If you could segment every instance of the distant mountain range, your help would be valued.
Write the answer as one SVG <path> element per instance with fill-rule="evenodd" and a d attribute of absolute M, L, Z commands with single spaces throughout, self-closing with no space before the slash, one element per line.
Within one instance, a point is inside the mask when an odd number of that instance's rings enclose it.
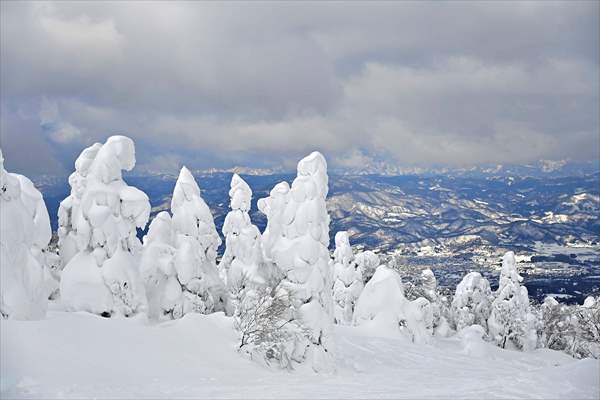
<path fill-rule="evenodd" d="M 492 176 L 506 176 L 510 175 L 523 177 L 568 176 L 579 176 L 592 174 L 600 171 L 600 165 L 599 161 L 577 162 L 566 160 L 540 160 L 531 164 L 491 164 L 462 168 L 454 168 L 442 166 L 426 167 L 403 166 L 394 164 L 381 159 L 365 157 L 365 162 L 356 167 L 342 167 L 330 166 L 329 173 L 335 175 L 367 175 L 400 176 L 408 175 L 431 176 L 441 175 L 448 176 L 469 176 L 473 177 Z M 291 174 L 296 172 L 282 168 L 256 168 L 244 166 L 234 166 L 236 167 L 224 168 L 192 169 L 193 173 L 198 176 L 219 173 L 237 173 L 241 175 L 258 175 L 262 176 L 271 175 Z M 176 173 L 168 173 L 146 169 L 142 173 L 136 171 L 135 175 L 172 177 L 176 177 Z"/>
<path fill-rule="evenodd" d="M 517 166 L 455 170 L 435 174 L 431 170 L 418 174 L 357 174 L 330 172 L 328 207 L 331 218 L 331 237 L 339 230 L 351 231 L 351 244 L 358 249 L 370 249 L 382 254 L 384 259 L 396 257 L 400 266 L 432 267 L 440 269 L 441 283 L 454 283 L 469 269 L 488 270 L 492 282 L 497 274 L 498 258 L 502 251 L 512 249 L 525 256 L 523 266 L 530 268 L 531 278 L 548 278 L 549 274 L 536 272 L 535 268 L 553 272 L 555 278 L 576 279 L 578 287 L 569 287 L 564 294 L 577 298 L 600 289 L 600 172 L 588 172 L 580 168 L 568 175 L 573 166 L 568 163 L 542 162 L 534 166 Z M 266 196 L 274 185 L 283 180 L 291 182 L 296 173 L 236 168 L 229 171 L 194 171 L 203 196 L 213 212 L 217 229 L 220 230 L 229 205 L 228 191 L 232 172 L 238 172 L 248 183 L 254 192 L 251 216 L 254 223 L 263 231 L 266 224 L 266 217 L 256 209 L 256 200 Z M 161 210 L 168 210 L 176 175 L 159 173 L 125 176 L 126 181 L 146 192 L 151 200 L 153 216 Z M 70 193 L 66 178 L 44 177 L 35 182 L 44 194 L 54 229 L 56 229 L 58 204 Z M 542 289 L 542 294 L 563 289 L 551 286 Z M 587 249 L 585 255 L 572 249 Z"/>

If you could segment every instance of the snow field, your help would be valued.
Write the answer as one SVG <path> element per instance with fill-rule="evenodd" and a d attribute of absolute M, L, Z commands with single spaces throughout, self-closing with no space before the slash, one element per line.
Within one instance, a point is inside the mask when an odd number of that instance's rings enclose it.
<path fill-rule="evenodd" d="M 1 320 L 0 325 L 1 398 L 328 398 L 548 398 L 597 399 L 600 393 L 600 361 L 588 359 L 578 361 L 563 353 L 546 349 L 527 352 L 503 350 L 489 343 L 479 342 L 470 335 L 468 340 L 455 337 L 445 339 L 435 338 L 428 344 L 415 344 L 403 338 L 376 336 L 357 327 L 336 326 L 335 373 L 316 374 L 307 366 L 290 373 L 277 368 L 267 368 L 243 357 L 236 350 L 236 335 L 232 327 L 232 319 L 219 313 L 209 315 L 189 314 L 178 320 L 154 323 L 142 315 L 131 318 L 102 318 L 88 313 L 49 311 L 47 319 L 38 321 Z M 473 353 L 474 342 L 481 347 L 477 353 Z"/>

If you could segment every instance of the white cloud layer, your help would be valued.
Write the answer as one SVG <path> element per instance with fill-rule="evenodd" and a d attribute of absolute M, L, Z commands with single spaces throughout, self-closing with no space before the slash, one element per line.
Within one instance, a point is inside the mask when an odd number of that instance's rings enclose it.
<path fill-rule="evenodd" d="M 33 142 L 53 156 L 21 164 L 7 153 L 7 163 L 22 172 L 57 170 L 60 164 L 70 167 L 73 153 L 85 144 L 118 132 L 128 134 L 140 143 L 139 161 L 148 168 L 192 163 L 201 166 L 244 164 L 254 166 L 277 165 L 287 158 L 296 159 L 315 148 L 324 152 L 341 167 L 363 163 L 367 154 L 381 156 L 403 165 L 468 165 L 492 162 L 525 162 L 541 159 L 597 160 L 600 151 L 599 10 L 598 2 L 335 3 L 81 2 L 1 3 L 0 105 L 2 146 L 17 153 Z"/>

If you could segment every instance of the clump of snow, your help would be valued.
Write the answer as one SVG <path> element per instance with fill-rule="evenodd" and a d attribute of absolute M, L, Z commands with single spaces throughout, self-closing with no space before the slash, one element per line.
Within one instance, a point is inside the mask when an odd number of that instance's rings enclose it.
<path fill-rule="evenodd" d="M 348 233 L 344 231 L 336 233 L 335 238 L 336 248 L 334 252 L 333 266 L 334 282 L 333 288 L 334 310 L 334 316 L 336 324 L 351 325 L 355 305 L 364 287 L 361 273 L 354 262 L 354 256 L 349 242 Z"/>
<path fill-rule="evenodd" d="M 4 168 L 4 158 L 0 149 L 0 312 L 3 317 L 19 319 L 34 319 L 41 318 L 46 314 L 48 297 L 58 287 L 48 267 L 53 255 L 47 249 L 51 236 L 50 224 L 47 210 L 41 194 L 27 177 L 7 172 Z"/>
<path fill-rule="evenodd" d="M 144 229 L 149 217 L 150 207 L 147 195 L 138 189 L 127 185 L 122 178 L 122 170 L 131 170 L 135 164 L 135 153 L 133 141 L 125 136 L 112 136 L 103 144 L 97 143 L 85 149 L 75 162 L 75 171 L 69 178 L 71 193 L 59 206 L 59 243 L 61 259 L 64 266 L 61 278 L 60 291 L 63 302 L 68 309 L 110 314 L 115 313 L 129 315 L 145 308 L 146 298 L 138 269 L 140 242 L 136 235 L 136 228 Z"/>
<path fill-rule="evenodd" d="M 535 348 L 537 340 L 537 335 L 535 325 L 535 317 L 530 310 L 527 288 L 519 284 L 523 279 L 517 272 L 515 256 L 513 252 L 509 251 L 503 256 L 499 287 L 495 294 L 495 298 L 492 303 L 490 316 L 488 320 L 488 327 L 490 335 L 500 347 L 504 348 L 508 345 L 519 349 L 528 350 Z"/>
<path fill-rule="evenodd" d="M 327 163 L 319 152 L 314 152 L 299 162 L 296 176 L 291 187 L 283 182 L 274 187 L 269 197 L 258 201 L 258 207 L 268 218 L 267 227 L 263 235 L 264 256 L 267 262 L 272 262 L 282 273 L 284 278 L 277 289 L 290 297 L 292 309 L 288 318 L 290 330 L 295 327 L 303 334 L 296 337 L 289 350 L 289 359 L 298 363 L 308 363 L 316 371 L 328 371 L 333 369 L 333 340 L 331 331 L 333 323 L 333 301 L 331 296 L 332 274 L 329 262 L 329 218 L 325 201 L 328 191 Z"/>

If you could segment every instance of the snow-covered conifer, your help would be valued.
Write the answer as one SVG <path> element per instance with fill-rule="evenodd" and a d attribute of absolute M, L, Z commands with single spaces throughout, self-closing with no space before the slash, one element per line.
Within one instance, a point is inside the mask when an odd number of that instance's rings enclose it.
<path fill-rule="evenodd" d="M 359 298 L 355 308 L 353 324 L 378 334 L 397 334 L 404 335 L 416 343 L 428 342 L 433 332 L 433 315 L 430 302 L 422 296 L 410 302 L 404 295 L 404 288 L 400 275 L 393 269 L 385 265 L 381 265 L 366 285 Z"/>
<path fill-rule="evenodd" d="M 367 283 L 371 278 L 374 274 L 377 268 L 380 264 L 380 260 L 378 255 L 370 250 L 365 250 L 367 251 L 360 252 L 355 255 L 355 261 L 361 274 L 363 278 L 363 283 Z"/>
<path fill-rule="evenodd" d="M 275 246 L 284 236 L 283 230 L 285 225 L 284 216 L 290 197 L 289 195 L 290 187 L 288 183 L 284 181 L 275 185 L 267 198 L 259 199 L 257 205 L 259 209 L 267 218 L 267 224 L 262 236 L 263 255 L 266 262 L 274 263 L 272 251 Z"/>
<path fill-rule="evenodd" d="M 600 306 L 593 296 L 586 297 L 583 305 L 569 305 L 560 303 L 549 295 L 541 305 L 540 310 L 542 327 L 540 340 L 543 347 L 566 352 L 576 358 L 584 358 L 589 357 L 600 358 Z"/>
<path fill-rule="evenodd" d="M 216 262 L 217 250 L 221 242 L 215 227 L 211 211 L 201 196 L 199 187 L 190 171 L 184 166 L 180 172 L 174 191 L 171 203 L 172 225 L 176 250 L 173 261 L 178 279 L 182 286 L 185 299 L 183 313 L 192 311 L 206 313 L 225 310 L 228 302 L 224 285 L 218 274 Z"/>
<path fill-rule="evenodd" d="M 244 180 L 235 173 L 231 180 L 229 195 L 230 199 L 230 211 L 225 218 L 222 230 L 225 240 L 225 250 L 219 268 L 224 276 L 226 276 L 227 284 L 230 288 L 238 287 L 243 275 L 250 283 L 259 284 L 265 284 L 268 276 L 262 262 L 261 234 L 257 227 L 251 223 L 249 214 L 252 192 L 250 188 Z"/>
<path fill-rule="evenodd" d="M 59 206 L 59 241 L 61 260 L 64 266 L 61 278 L 60 289 L 63 302 L 70 310 L 80 310 L 107 315 L 115 312 L 128 315 L 145 308 L 146 298 L 138 270 L 140 242 L 136 235 L 136 228 L 144 228 L 149 218 L 150 206 L 147 195 L 138 189 L 127 185 L 122 178 L 122 170 L 130 171 L 135 166 L 135 153 L 133 140 L 123 136 L 112 136 L 103 144 L 97 143 L 85 149 L 75 162 L 76 171 L 70 176 L 71 194 Z"/>
<path fill-rule="evenodd" d="M 141 275 L 145 285 L 148 304 L 148 316 L 153 319 L 172 318 L 180 318 L 183 314 L 183 306 L 184 300 L 182 287 L 178 279 L 174 264 L 174 258 L 176 250 L 171 217 L 166 211 L 162 211 L 151 221 L 147 235 L 143 238 L 144 244 L 140 266 Z"/>
<path fill-rule="evenodd" d="M 366 285 L 356 305 L 353 320 L 353 324 L 359 326 L 364 326 L 380 333 L 397 333 L 398 330 L 406 326 L 406 319 L 404 313 L 404 309 L 408 301 L 404 295 L 404 290 L 401 278 L 397 272 L 387 266 L 383 265 L 378 267 L 372 278 Z"/>
<path fill-rule="evenodd" d="M 446 336 L 449 334 L 450 330 L 448 319 L 450 312 L 448 302 L 445 296 L 442 296 L 438 293 L 437 280 L 432 270 L 428 268 L 421 271 L 421 295 L 430 302 L 433 328 L 437 335 Z"/>
<path fill-rule="evenodd" d="M 510 251 L 503 256 L 499 287 L 495 294 L 495 298 L 492 303 L 490 316 L 488 320 L 488 327 L 490 335 L 500 347 L 505 348 L 508 344 L 518 349 L 528 350 L 536 347 L 537 335 L 535 327 L 535 318 L 530 310 L 527 288 L 519 284 L 523 278 L 518 274 L 514 253 Z"/>
<path fill-rule="evenodd" d="M 42 196 L 29 179 L 21 175 L 7 172 L 4 168 L 4 159 L 0 149 L 0 314 L 4 317 L 18 319 L 36 319 L 45 316 L 48 297 L 58 285 L 51 275 L 47 265 L 48 258 L 47 249 L 51 236 L 49 217 Z"/>
<path fill-rule="evenodd" d="M 588 296 L 585 300 L 583 305 L 576 307 L 577 331 L 578 342 L 573 355 L 582 358 L 587 357 L 600 358 L 600 297 Z"/>
<path fill-rule="evenodd" d="M 435 302 L 437 299 L 437 281 L 433 272 L 428 268 L 421 271 L 421 283 L 423 291 L 423 296 L 431 302 Z"/>
<path fill-rule="evenodd" d="M 145 284 L 148 301 L 149 315 L 153 318 L 179 318 L 187 313 L 194 312 L 207 314 L 217 310 L 224 310 L 227 302 L 224 285 L 218 275 L 216 264 L 216 250 L 220 243 L 220 239 L 216 231 L 210 210 L 202 198 L 197 183 L 188 169 L 183 167 L 176 183 L 171 204 L 172 218 L 166 210 L 158 214 L 150 225 L 148 233 L 144 238 L 144 246 L 141 267 L 142 276 Z"/>
<path fill-rule="evenodd" d="M 490 315 L 491 309 L 491 303 L 493 298 L 491 289 L 488 281 L 478 272 L 469 272 L 461 281 L 457 286 L 451 306 L 452 324 L 453 328 L 459 331 L 466 327 L 473 325 L 479 325 L 487 331 L 487 321 Z"/>
<path fill-rule="evenodd" d="M 286 329 L 294 329 L 299 333 L 288 347 L 285 358 L 298 363 L 309 363 L 315 371 L 325 371 L 333 369 L 333 342 L 332 331 L 333 317 L 332 313 L 333 303 L 331 295 L 332 274 L 329 262 L 329 218 L 325 201 L 328 191 L 327 163 L 319 152 L 314 152 L 299 162 L 297 170 L 298 174 L 290 187 L 285 183 L 276 184 L 268 198 L 259 200 L 259 209 L 267 215 L 268 222 L 263 239 L 264 253 L 267 260 L 273 262 L 285 277 L 278 287 L 278 294 L 286 293 L 291 300 L 291 307 L 287 320 Z"/>
<path fill-rule="evenodd" d="M 335 239 L 336 248 L 334 252 L 333 268 L 334 280 L 333 292 L 334 306 L 334 316 L 336 324 L 349 325 L 352 323 L 352 318 L 355 304 L 360 295 L 364 286 L 362 280 L 362 276 L 355 263 L 353 253 L 349 241 L 347 231 L 336 232 Z"/>
<path fill-rule="evenodd" d="M 540 308 L 543 328 L 541 338 L 541 345 L 547 348 L 569 352 L 573 349 L 575 342 L 577 317 L 569 305 L 559 303 L 554 297 L 548 296 L 544 300 Z"/>
<path fill-rule="evenodd" d="M 408 305 L 407 311 L 405 311 L 407 319 L 407 326 L 411 332 L 413 342 L 418 343 L 428 343 L 434 331 L 434 308 L 431 302 L 424 297 L 420 297 L 410 302 Z"/>

